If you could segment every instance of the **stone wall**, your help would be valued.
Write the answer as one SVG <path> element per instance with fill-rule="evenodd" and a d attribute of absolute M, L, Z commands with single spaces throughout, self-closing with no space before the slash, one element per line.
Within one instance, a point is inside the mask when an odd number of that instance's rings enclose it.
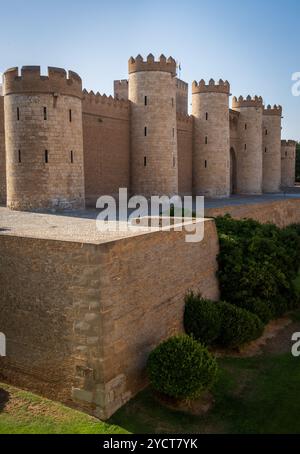
<path fill-rule="evenodd" d="M 274 193 L 279 192 L 281 183 L 281 119 L 282 111 L 281 107 L 274 106 L 272 109 L 270 105 L 265 109 L 263 111 L 263 132 L 262 130 L 263 138 L 263 181 L 262 188 L 264 193 Z"/>
<path fill-rule="evenodd" d="M 205 209 L 205 216 L 212 217 L 221 216 L 227 213 L 236 219 L 251 218 L 263 223 L 267 223 L 270 222 L 275 224 L 279 227 L 284 227 L 293 223 L 300 223 L 300 199 L 287 199 L 285 200 L 271 201 L 249 204 L 251 203 L 236 205 L 230 205 L 217 208 L 209 208 Z"/>
<path fill-rule="evenodd" d="M 192 195 L 192 164 L 193 142 L 193 117 L 187 115 L 177 114 L 177 136 L 178 158 L 178 190 L 179 194 L 184 195 Z"/>
<path fill-rule="evenodd" d="M 292 140 L 282 140 L 281 143 L 281 184 L 283 188 L 292 187 L 295 185 L 295 177 L 296 155 L 296 142 Z"/>
<path fill-rule="evenodd" d="M 6 204 L 6 173 L 5 150 L 5 142 L 4 121 L 4 100 L 3 95 L 2 97 L 0 92 L 0 204 Z"/>
<path fill-rule="evenodd" d="M 0 308 L 0 330 L 7 335 L 7 358 L 1 359 L 1 379 L 42 394 L 53 399 L 75 404 L 80 408 L 101 418 L 107 418 L 147 384 L 145 367 L 148 354 L 160 341 L 181 330 L 184 305 L 184 295 L 188 289 L 199 290 L 204 296 L 217 300 L 219 294 L 216 276 L 218 244 L 214 221 L 206 220 L 204 240 L 198 243 L 185 243 L 185 232 L 154 232 L 99 244 L 88 244 L 0 235 L 0 278 L 2 285 Z"/>
<path fill-rule="evenodd" d="M 129 134 L 130 130 L 129 119 L 130 108 L 128 102 L 120 100 L 115 100 L 111 97 L 102 96 L 84 91 L 83 106 L 83 136 L 85 183 L 86 203 L 89 206 L 95 206 L 97 199 L 102 195 L 117 195 L 120 187 L 130 188 L 130 177 L 129 173 L 130 167 L 130 139 Z"/>

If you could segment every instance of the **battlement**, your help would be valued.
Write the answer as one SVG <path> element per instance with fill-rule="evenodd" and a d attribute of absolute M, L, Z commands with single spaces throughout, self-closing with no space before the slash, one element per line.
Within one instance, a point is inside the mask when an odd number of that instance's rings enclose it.
<path fill-rule="evenodd" d="M 210 79 L 209 83 L 207 85 L 203 79 L 201 79 L 198 84 L 198 82 L 197 81 L 193 81 L 192 86 L 192 94 L 205 93 L 210 93 L 210 92 L 230 94 L 230 85 L 228 81 L 226 79 L 225 83 L 221 78 L 217 84 L 214 80 L 215 79 Z"/>
<path fill-rule="evenodd" d="M 261 96 L 260 97 L 256 96 L 252 97 L 252 99 L 250 95 L 248 95 L 245 99 L 242 95 L 238 98 L 234 96 L 232 100 L 232 108 L 251 107 L 263 107 L 263 100 Z"/>
<path fill-rule="evenodd" d="M 83 102 L 82 107 L 83 113 L 87 113 L 101 116 L 101 115 L 105 116 L 108 115 L 113 117 L 118 116 L 127 117 L 129 113 L 129 108 L 130 102 L 126 100 L 114 98 L 105 94 L 101 95 L 98 91 L 96 94 L 92 91 L 88 92 L 85 88 L 82 93 L 82 98 Z"/>
<path fill-rule="evenodd" d="M 127 79 L 123 79 L 121 80 L 114 80 L 114 87 L 117 88 L 117 87 L 122 88 L 128 88 L 128 81 Z"/>
<path fill-rule="evenodd" d="M 167 72 L 172 74 L 172 76 L 176 76 L 176 61 L 172 57 L 166 58 L 163 54 L 160 56 L 158 61 L 156 61 L 153 55 L 150 53 L 145 61 L 141 55 L 139 55 L 135 58 L 131 57 L 128 63 L 128 68 L 129 74 L 137 72 L 148 71 L 156 71 Z"/>
<path fill-rule="evenodd" d="M 55 93 L 78 97 L 82 97 L 82 81 L 78 74 L 72 71 L 68 71 L 68 74 L 63 68 L 48 67 L 48 75 L 41 75 L 40 66 L 23 66 L 21 69 L 21 75 L 19 75 L 19 69 L 16 67 L 9 69 L 3 73 L 3 94 L 5 95 L 21 93 L 46 93 L 51 94 Z"/>
<path fill-rule="evenodd" d="M 292 140 L 281 140 L 281 146 L 284 147 L 282 146 L 291 147 L 296 147 L 297 143 L 296 141 Z"/>
<path fill-rule="evenodd" d="M 178 90 L 182 90 L 183 91 L 188 92 L 188 83 L 183 81 L 183 80 L 176 78 L 176 87 Z"/>
<path fill-rule="evenodd" d="M 263 114 L 266 115 L 274 115 L 281 116 L 282 114 L 282 106 L 278 105 L 278 106 L 275 104 L 272 109 L 270 103 L 267 107 L 263 106 Z"/>
<path fill-rule="evenodd" d="M 180 112 L 177 112 L 176 115 L 177 121 L 188 123 L 192 124 L 193 122 L 193 116 L 191 115 L 186 115 Z"/>

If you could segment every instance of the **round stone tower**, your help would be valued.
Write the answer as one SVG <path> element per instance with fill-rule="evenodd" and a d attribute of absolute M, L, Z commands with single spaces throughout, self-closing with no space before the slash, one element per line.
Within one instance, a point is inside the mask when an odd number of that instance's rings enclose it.
<path fill-rule="evenodd" d="M 295 185 L 295 176 L 296 154 L 296 142 L 292 140 L 282 140 L 281 143 L 281 184 L 283 188 L 292 187 Z"/>
<path fill-rule="evenodd" d="M 27 66 L 22 68 L 20 77 L 16 67 L 5 72 L 3 78 L 5 122 L 7 188 L 7 204 L 10 208 L 19 210 L 84 208 L 83 138 L 82 129 L 82 85 L 80 77 L 74 72 L 69 71 L 68 78 L 65 69 L 48 67 L 48 76 L 41 76 L 39 66 Z"/>
<path fill-rule="evenodd" d="M 240 112 L 238 123 L 239 145 L 237 152 L 237 193 L 244 194 L 262 194 L 262 128 L 263 106 L 263 102 L 262 98 L 256 96 L 252 99 L 249 95 L 245 100 L 241 95 L 238 99 L 234 96 L 232 103 L 232 109 Z"/>
<path fill-rule="evenodd" d="M 198 83 L 194 81 L 192 85 L 192 113 L 194 117 L 194 137 L 193 160 L 193 191 L 195 195 L 203 195 L 209 197 L 228 197 L 230 193 L 230 157 L 229 152 L 230 146 L 229 137 L 230 133 L 229 122 L 229 101 L 230 87 L 229 83 L 221 80 L 216 85 L 212 78 L 207 85 L 203 79 Z"/>
<path fill-rule="evenodd" d="M 262 131 L 263 137 L 263 182 L 262 186 L 263 192 L 270 193 L 275 193 L 280 191 L 281 179 L 281 129 L 282 107 L 275 104 L 273 108 L 269 105 L 263 109 L 263 127 Z"/>
<path fill-rule="evenodd" d="M 176 61 L 170 57 L 166 59 L 162 54 L 157 62 L 151 53 L 145 62 L 139 54 L 135 59 L 131 57 L 129 61 L 129 99 L 131 103 L 131 193 L 136 194 L 142 194 L 149 197 L 153 195 L 173 195 L 178 193 L 177 133 L 176 128 Z"/>

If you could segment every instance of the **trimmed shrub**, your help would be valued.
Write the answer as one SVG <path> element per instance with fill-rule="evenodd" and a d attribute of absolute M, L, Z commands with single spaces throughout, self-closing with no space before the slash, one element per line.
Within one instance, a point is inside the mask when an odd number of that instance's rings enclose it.
<path fill-rule="evenodd" d="M 300 302 L 300 288 L 297 284 L 297 274 L 300 267 L 300 225 L 294 225 L 281 229 L 272 224 L 262 224 L 250 219 L 236 220 L 227 215 L 215 219 L 219 237 L 220 251 L 218 258 L 219 268 L 218 275 L 221 293 L 221 299 L 240 307 L 244 307 L 257 315 L 265 322 L 284 313 L 289 310 L 298 306 Z"/>
<path fill-rule="evenodd" d="M 221 316 L 221 332 L 217 342 L 224 347 L 235 348 L 253 340 L 259 337 L 263 331 L 263 323 L 256 315 L 246 310 L 225 302 L 219 302 L 218 304 Z"/>
<path fill-rule="evenodd" d="M 186 295 L 185 300 L 184 325 L 186 333 L 193 336 L 197 340 L 205 345 L 210 345 L 216 340 L 220 333 L 221 323 L 220 313 L 217 304 L 213 301 L 202 298 L 199 294 L 195 295 L 192 291 Z"/>
<path fill-rule="evenodd" d="M 186 335 L 177 335 L 163 342 L 150 353 L 148 360 L 147 368 L 150 381 L 155 390 L 168 396 L 179 399 L 194 399 L 199 397 L 204 390 L 209 388 L 214 383 L 217 373 L 217 364 L 215 358 L 209 353 L 207 349 L 194 339 Z"/>

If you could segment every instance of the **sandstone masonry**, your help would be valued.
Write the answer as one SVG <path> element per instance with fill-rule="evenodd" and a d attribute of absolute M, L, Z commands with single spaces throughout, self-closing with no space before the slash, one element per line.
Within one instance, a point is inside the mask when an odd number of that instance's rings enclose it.
<path fill-rule="evenodd" d="M 233 98 L 231 110 L 229 106 L 230 87 L 227 81 L 192 82 L 192 115 L 188 115 L 188 84 L 176 77 L 176 61 L 171 57 L 167 58 L 162 54 L 157 61 L 150 53 L 145 60 L 139 55 L 129 60 L 129 79 L 114 81 L 114 98 L 82 90 L 80 77 L 76 73 L 57 68 L 49 68 L 47 76 L 41 76 L 39 67 L 23 67 L 20 75 L 17 67 L 6 71 L 3 78 L 3 98 L 0 94 L 0 201 L 13 209 L 60 209 L 93 206 L 100 195 L 117 195 L 119 187 L 127 187 L 131 194 L 157 195 L 168 194 L 197 194 L 209 197 L 226 197 L 233 193 L 254 194 L 278 192 L 282 186 L 294 186 L 295 141 L 281 142 L 281 106 L 264 107 L 262 97 Z"/>

